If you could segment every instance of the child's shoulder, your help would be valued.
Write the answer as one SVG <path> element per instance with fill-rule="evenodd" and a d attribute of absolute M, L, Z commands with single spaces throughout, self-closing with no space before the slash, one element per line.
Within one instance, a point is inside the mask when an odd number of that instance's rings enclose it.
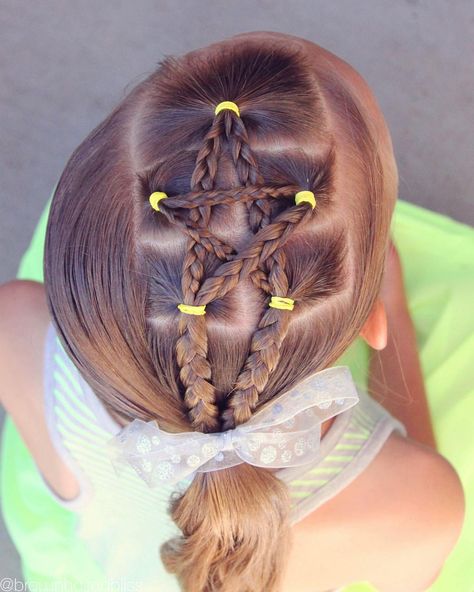
<path fill-rule="evenodd" d="M 31 375 L 30 369 L 34 370 L 41 365 L 42 357 L 38 348 L 43 344 L 50 318 L 46 302 L 46 297 L 43 284 L 35 281 L 25 280 L 14 280 L 0 285 L 0 354 L 2 367 L 6 370 L 6 374 L 2 374 L 2 390 L 6 391 L 4 379 L 12 379 L 14 384 L 7 385 L 15 389 L 17 384 L 22 383 Z"/>
<path fill-rule="evenodd" d="M 50 317 L 43 284 L 35 281 L 25 280 L 15 280 L 0 286 L 0 401 L 17 428 L 43 476 L 53 489 L 64 499 L 71 499 L 78 494 L 79 486 L 53 446 L 46 421 L 44 406 L 44 348 Z"/>
<path fill-rule="evenodd" d="M 29 280 L 14 280 L 0 285 L 0 353 L 2 360 L 2 365 L 8 367 L 8 374 L 14 376 L 16 385 L 17 379 L 22 380 L 29 373 L 24 371 L 41 360 L 37 350 L 32 357 L 31 346 L 37 347 L 46 334 L 47 327 L 50 321 L 45 292 L 43 284 Z"/>
<path fill-rule="evenodd" d="M 382 592 L 415 592 L 426 589 L 436 578 L 442 566 L 458 539 L 464 518 L 464 502 L 463 489 L 456 471 L 445 458 L 430 448 L 394 432 L 368 467 L 342 491 L 295 526 L 296 553 L 304 554 L 304 561 L 300 556 L 293 564 L 298 564 L 299 576 L 309 583 L 309 571 L 304 578 L 301 565 L 312 566 L 318 564 L 318 580 L 324 589 L 337 587 L 355 581 L 368 580 Z M 336 573 L 339 581 L 333 581 Z"/>

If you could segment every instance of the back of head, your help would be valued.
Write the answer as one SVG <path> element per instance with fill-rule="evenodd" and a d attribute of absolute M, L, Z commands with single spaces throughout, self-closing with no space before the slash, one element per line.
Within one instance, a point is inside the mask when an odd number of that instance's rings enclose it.
<path fill-rule="evenodd" d="M 166 57 L 155 71 L 136 86 L 72 154 L 59 181 L 51 207 L 46 236 L 44 278 L 52 320 L 68 354 L 109 411 L 125 424 L 135 418 L 155 420 L 164 431 L 224 431 L 247 421 L 266 401 L 337 360 L 359 334 L 379 292 L 395 192 L 380 147 L 362 106 L 339 75 L 308 57 L 309 42 L 281 35 L 241 35 L 179 57 Z M 186 493 L 171 501 L 170 515 L 184 534 L 161 547 L 161 558 L 186 591 L 269 592 L 278 589 L 291 542 L 290 501 L 286 485 L 270 470 L 244 463 L 217 471 L 196 474 Z M 290 298 L 296 303 L 291 311 L 268 306 L 271 294 Z M 176 304 L 205 305 L 204 315 L 182 314 Z M 295 203 L 296 191 L 312 190 L 317 204 Z M 236 102 L 241 114 L 227 109 L 214 114 L 215 105 L 226 100 Z M 150 206 L 149 195 L 157 190 L 167 194 L 156 211 Z"/>

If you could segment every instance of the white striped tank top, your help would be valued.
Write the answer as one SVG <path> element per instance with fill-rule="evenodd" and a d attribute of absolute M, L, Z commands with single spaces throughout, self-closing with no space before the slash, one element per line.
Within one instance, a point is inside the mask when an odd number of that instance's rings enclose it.
<path fill-rule="evenodd" d="M 174 575 L 167 573 L 158 554 L 161 544 L 181 533 L 167 513 L 171 492 L 186 490 L 192 477 L 171 486 L 150 488 L 129 466 L 117 477 L 106 451 L 105 443 L 123 428 L 111 416 L 69 358 L 61 344 L 51 322 L 46 335 L 44 358 L 44 388 L 46 421 L 53 445 L 80 485 L 80 494 L 71 501 L 63 500 L 44 482 L 54 499 L 65 508 L 78 512 L 77 533 L 104 575 L 104 580 L 134 582 L 134 592 L 179 592 L 180 588 Z M 362 472 L 377 454 L 394 429 L 407 436 L 405 427 L 357 385 L 359 403 L 337 415 L 331 427 L 321 440 L 320 459 L 311 466 L 280 468 L 275 474 L 286 482 L 290 491 L 292 507 L 291 520 L 295 524 L 344 488 Z"/>

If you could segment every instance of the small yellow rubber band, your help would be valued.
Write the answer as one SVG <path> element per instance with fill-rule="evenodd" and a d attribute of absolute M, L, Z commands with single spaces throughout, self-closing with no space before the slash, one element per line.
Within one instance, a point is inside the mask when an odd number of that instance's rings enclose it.
<path fill-rule="evenodd" d="M 272 296 L 269 305 L 271 307 L 280 309 L 293 310 L 294 306 L 294 300 L 290 298 L 283 297 L 277 296 Z"/>
<path fill-rule="evenodd" d="M 182 304 L 182 303 L 177 305 L 178 309 L 182 312 L 187 314 L 198 315 L 204 315 L 206 311 L 205 310 L 205 306 L 207 305 L 192 305 Z"/>
<path fill-rule="evenodd" d="M 223 101 L 216 106 L 215 111 L 215 115 L 217 115 L 221 110 L 225 109 L 229 109 L 233 110 L 240 118 L 240 113 L 239 108 L 236 103 L 229 101 Z"/>
<path fill-rule="evenodd" d="M 165 192 L 156 191 L 151 194 L 149 198 L 149 201 L 154 210 L 159 211 L 158 202 L 163 199 L 167 198 L 168 196 Z"/>
<path fill-rule="evenodd" d="M 309 202 L 312 206 L 313 210 L 316 205 L 316 200 L 313 192 L 306 190 L 302 191 L 300 191 L 296 193 L 295 198 L 295 202 L 298 206 L 301 202 Z"/>

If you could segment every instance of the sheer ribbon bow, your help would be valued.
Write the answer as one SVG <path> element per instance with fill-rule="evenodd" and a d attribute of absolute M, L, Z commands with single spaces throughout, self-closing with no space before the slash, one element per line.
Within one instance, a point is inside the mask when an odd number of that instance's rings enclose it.
<path fill-rule="evenodd" d="M 155 421 L 145 422 L 136 418 L 107 443 L 115 470 L 119 475 L 124 466 L 131 466 L 148 485 L 173 484 L 198 472 L 212 471 L 230 467 L 245 462 L 261 467 L 274 468 L 298 466 L 313 463 L 319 458 L 321 423 L 357 404 L 360 398 L 348 366 L 336 366 L 318 372 L 304 380 L 288 391 L 264 404 L 248 421 L 224 432 L 205 433 L 196 431 L 176 433 L 170 433 L 160 429 Z"/>

